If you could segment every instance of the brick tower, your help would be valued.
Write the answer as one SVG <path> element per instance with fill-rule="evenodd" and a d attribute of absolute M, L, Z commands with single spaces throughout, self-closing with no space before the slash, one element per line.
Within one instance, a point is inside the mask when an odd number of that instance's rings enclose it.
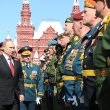
<path fill-rule="evenodd" d="M 31 13 L 30 9 L 29 2 L 28 0 L 23 0 L 23 2 L 21 14 L 21 21 L 18 23 L 17 28 L 17 49 L 19 50 L 21 47 L 29 45 L 29 46 L 33 46 L 30 44 L 33 44 L 33 40 L 34 32 L 35 28 L 30 21 Z"/>
<path fill-rule="evenodd" d="M 74 4 L 73 9 L 71 15 L 74 15 L 72 14 L 76 13 L 80 12 L 79 0 L 74 0 Z"/>

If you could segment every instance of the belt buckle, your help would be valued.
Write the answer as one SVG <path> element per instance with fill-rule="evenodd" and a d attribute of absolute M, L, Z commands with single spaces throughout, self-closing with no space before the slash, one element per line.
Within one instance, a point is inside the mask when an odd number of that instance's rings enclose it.
<path fill-rule="evenodd" d="M 76 75 L 76 79 L 81 79 L 82 77 L 82 75 Z"/>
<path fill-rule="evenodd" d="M 30 84 L 30 88 L 32 88 L 32 84 Z"/>

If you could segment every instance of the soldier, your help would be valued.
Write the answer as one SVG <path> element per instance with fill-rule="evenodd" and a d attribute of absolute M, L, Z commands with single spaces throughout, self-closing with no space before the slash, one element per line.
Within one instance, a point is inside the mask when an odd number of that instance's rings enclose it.
<path fill-rule="evenodd" d="M 57 43 L 57 41 L 55 40 L 51 41 L 48 43 L 49 48 L 48 46 L 49 50 L 48 49 L 49 53 L 49 59 L 48 57 L 49 63 L 47 65 L 47 69 L 46 67 L 44 78 L 46 82 L 45 83 L 45 96 L 48 110 L 53 110 L 54 109 L 54 105 L 53 100 L 54 102 L 55 91 L 54 93 L 55 89 L 55 78 L 56 74 L 55 65 L 54 64 L 56 60 L 55 51 L 55 47 Z"/>
<path fill-rule="evenodd" d="M 70 36 L 73 36 L 74 33 L 72 28 L 73 24 L 73 18 L 72 17 L 68 17 L 65 21 L 65 24 L 64 28 L 65 32 L 70 33 Z"/>
<path fill-rule="evenodd" d="M 74 21 L 73 27 L 74 33 L 74 34 L 79 36 L 80 37 L 80 41 L 81 39 L 81 38 L 85 37 L 83 36 L 91 29 L 89 27 L 83 24 L 83 16 L 82 18 L 83 14 L 83 10 L 82 12 L 80 12 L 76 14 L 73 15 Z M 85 32 L 85 30 L 86 30 L 86 31 Z"/>
<path fill-rule="evenodd" d="M 49 48 L 47 47 L 44 51 L 44 55 L 46 56 L 47 60 L 48 63 L 49 55 L 50 55 L 49 52 Z"/>
<path fill-rule="evenodd" d="M 39 60 L 40 60 L 40 66 L 43 80 L 44 86 L 44 94 L 45 92 L 45 82 L 47 82 L 48 80 L 47 78 L 47 81 L 46 81 L 45 76 L 46 63 L 46 59 L 47 60 L 45 55 L 42 55 Z M 42 101 L 40 108 L 42 108 L 38 110 L 48 110 L 46 104 L 45 95 L 44 98 L 43 97 Z"/>
<path fill-rule="evenodd" d="M 65 32 L 61 34 L 60 34 L 58 38 L 59 40 L 60 38 L 60 45 L 59 43 L 56 47 L 58 46 L 58 48 L 56 48 L 57 53 L 57 57 L 56 70 L 56 78 L 57 92 L 57 96 L 56 94 L 57 98 L 57 102 L 59 106 L 59 109 L 63 110 L 64 108 L 66 110 L 67 108 L 67 110 L 71 108 L 65 107 L 65 105 L 62 98 L 63 98 L 64 94 L 64 84 L 62 80 L 63 70 L 63 66 L 64 56 L 66 53 L 66 52 L 71 46 L 70 42 L 71 38 L 69 33 L 65 33 Z"/>
<path fill-rule="evenodd" d="M 98 104 L 100 108 L 100 110 L 110 110 L 110 106 L 109 102 L 110 98 L 110 87 L 109 83 L 110 85 L 109 79 L 110 81 L 110 77 L 108 73 L 109 73 L 109 64 L 107 59 L 109 55 L 109 40 L 110 42 L 109 37 L 109 31 L 110 15 L 110 9 L 107 7 L 106 0 L 95 0 L 96 2 L 96 7 L 95 5 L 96 10 L 96 14 L 102 18 L 103 18 L 102 24 L 103 26 L 102 30 L 99 32 L 102 33 L 102 36 L 97 38 L 98 40 L 96 47 L 94 51 L 93 57 L 96 74 L 96 84 L 97 94 L 97 98 Z"/>
<path fill-rule="evenodd" d="M 73 26 L 74 34 L 80 36 L 80 41 L 73 47 L 68 50 L 64 57 L 63 68 L 64 69 L 63 72 L 62 80 L 64 81 L 65 94 L 64 97 L 66 104 L 69 105 L 67 104 L 71 105 L 74 110 L 80 110 L 80 109 L 82 110 L 82 103 L 85 103 L 83 102 L 82 101 L 82 87 L 81 89 L 82 81 L 82 71 L 81 62 L 82 62 L 80 58 L 81 54 L 80 50 L 81 46 L 81 39 L 83 38 L 84 34 L 88 32 L 89 31 L 89 27 L 83 25 L 82 20 L 82 16 L 81 16 L 83 12 L 81 12 L 77 14 L 74 14 L 73 19 L 74 17 L 74 22 Z"/>
<path fill-rule="evenodd" d="M 96 79 L 94 70 L 93 59 L 93 52 L 95 47 L 95 43 L 96 41 L 94 40 L 96 36 L 97 37 L 96 33 L 98 30 L 99 24 L 101 23 L 99 23 L 102 19 L 98 17 L 95 15 L 96 11 L 95 6 L 95 1 L 91 0 L 85 0 L 84 2 L 85 4 L 83 16 L 83 23 L 91 28 L 91 29 L 85 36 L 82 43 L 86 41 L 87 41 L 87 43 L 83 45 L 84 51 L 84 58 L 82 66 L 83 66 L 83 73 L 84 89 L 84 102 L 85 110 L 97 110 L 98 108 L 99 107 L 95 104 L 96 98 L 96 94 L 95 79 Z M 93 37 L 94 36 L 93 40 L 91 37 Z M 90 37 L 90 41 L 89 39 Z"/>
<path fill-rule="evenodd" d="M 62 108 L 61 102 L 60 104 L 58 99 L 57 95 L 58 97 L 57 91 L 58 93 L 57 88 L 58 90 L 57 82 L 58 80 L 57 79 L 59 75 L 58 71 L 59 67 L 58 64 L 59 56 L 60 56 L 62 52 L 61 41 L 62 38 L 58 35 L 54 38 L 54 40 L 50 42 L 49 43 L 49 47 L 50 53 L 53 52 L 55 53 L 52 55 L 51 63 L 52 62 L 54 62 L 53 65 L 55 72 L 54 71 L 55 75 L 55 79 L 54 92 L 54 96 L 53 100 L 54 106 L 54 110 L 60 109 L 58 110 L 62 110 L 65 108 Z"/>
<path fill-rule="evenodd" d="M 46 59 L 45 64 L 42 65 L 46 67 L 43 67 L 46 69 L 43 70 L 44 76 L 44 82 L 45 94 L 45 98 L 46 108 L 49 110 L 53 110 L 53 102 L 54 88 L 54 83 L 52 79 L 54 79 L 55 73 L 54 60 L 53 61 L 54 52 L 54 48 L 50 45 L 55 45 L 56 43 L 56 41 L 54 40 L 48 43 L 49 47 L 44 50 L 45 55 Z"/>
<path fill-rule="evenodd" d="M 39 104 L 40 104 L 40 100 L 43 95 L 43 83 L 41 74 L 39 66 L 38 66 L 31 62 L 30 61 L 32 48 L 28 46 L 24 46 L 26 47 L 23 47 L 17 52 L 21 54 L 22 58 L 22 69 L 24 76 L 24 84 L 25 90 L 24 88 L 25 92 L 25 98 L 23 102 L 22 104 L 21 102 L 20 108 L 21 106 L 21 110 L 34 110 L 38 109 L 36 107 L 36 103 Z"/>
<path fill-rule="evenodd" d="M 73 44 L 70 44 L 74 46 L 79 40 L 78 36 L 75 36 L 74 33 L 73 28 L 72 30 L 74 20 L 73 19 L 72 17 L 68 17 L 65 21 L 65 25 L 64 29 L 66 33 L 69 33 L 71 38 L 71 43 Z"/>

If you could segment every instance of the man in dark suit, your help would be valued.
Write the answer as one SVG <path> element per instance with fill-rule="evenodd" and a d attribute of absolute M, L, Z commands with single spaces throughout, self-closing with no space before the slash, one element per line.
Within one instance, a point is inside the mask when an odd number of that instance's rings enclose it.
<path fill-rule="evenodd" d="M 2 48 L 3 42 L 0 42 L 0 54 L 2 54 Z"/>
<path fill-rule="evenodd" d="M 7 40 L 3 42 L 2 50 L 3 49 L 1 56 L 0 54 L 0 110 L 19 110 L 19 100 L 20 102 L 24 100 L 23 89 L 24 91 L 23 80 L 22 68 L 19 60 L 12 57 L 13 56 L 13 52 L 15 48 L 14 42 L 11 40 Z"/>

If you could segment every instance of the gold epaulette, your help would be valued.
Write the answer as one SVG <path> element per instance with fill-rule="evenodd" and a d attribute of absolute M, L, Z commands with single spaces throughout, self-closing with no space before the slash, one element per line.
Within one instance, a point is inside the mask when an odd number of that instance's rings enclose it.
<path fill-rule="evenodd" d="M 108 14 L 104 19 L 103 21 L 104 29 L 103 31 L 105 31 L 110 21 L 110 14 Z"/>
<path fill-rule="evenodd" d="M 104 32 L 106 29 L 110 21 L 110 14 L 109 14 L 103 19 L 102 23 L 103 27 L 99 33 L 98 34 L 99 37 L 103 37 L 104 36 Z"/>

